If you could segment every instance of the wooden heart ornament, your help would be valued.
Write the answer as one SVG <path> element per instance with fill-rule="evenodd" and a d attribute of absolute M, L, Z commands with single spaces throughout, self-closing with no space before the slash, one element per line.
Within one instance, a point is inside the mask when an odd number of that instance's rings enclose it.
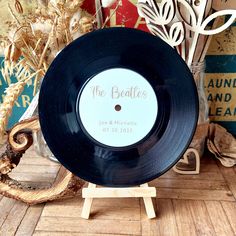
<path fill-rule="evenodd" d="M 173 168 L 173 169 L 176 173 L 188 175 L 199 174 L 200 172 L 200 158 L 199 154 L 196 149 L 192 148 L 188 148 L 183 157 Z"/>

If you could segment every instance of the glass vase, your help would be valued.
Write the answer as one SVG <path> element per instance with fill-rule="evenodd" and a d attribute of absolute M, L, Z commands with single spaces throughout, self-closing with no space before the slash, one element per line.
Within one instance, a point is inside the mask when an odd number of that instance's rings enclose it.
<path fill-rule="evenodd" d="M 205 70 L 205 63 L 203 62 L 197 62 L 192 64 L 190 69 L 192 73 L 196 84 L 199 100 L 199 111 L 198 124 L 204 124 L 209 122 L 208 112 L 209 110 L 207 99 L 204 86 Z"/>
<path fill-rule="evenodd" d="M 50 150 L 45 140 L 41 131 L 40 129 L 37 133 L 34 133 L 34 147 L 37 154 L 44 157 L 49 158 L 51 160 L 58 162 L 57 160 Z"/>
<path fill-rule="evenodd" d="M 208 112 L 209 109 L 204 87 L 205 69 L 205 63 L 203 62 L 196 62 L 198 63 L 193 63 L 190 68 L 190 69 L 192 73 L 196 84 L 199 100 L 199 110 L 198 125 L 195 133 L 191 143 L 188 150 L 184 153 L 187 157 L 188 162 L 187 164 L 182 160 L 181 160 L 175 165 L 174 170 L 175 172 L 183 174 L 199 174 L 200 169 L 200 165 L 198 169 L 196 164 L 200 162 L 199 157 L 200 159 L 203 155 L 205 147 L 205 141 L 207 136 L 208 130 L 208 125 L 209 121 Z M 191 150 L 195 150 L 196 152 L 191 151 Z M 182 159 L 186 158 L 183 157 Z"/>
<path fill-rule="evenodd" d="M 195 134 L 191 143 L 190 146 L 191 147 L 196 149 L 200 157 L 202 157 L 204 153 L 205 147 L 206 138 L 208 133 L 209 116 L 209 108 L 204 86 L 205 72 L 205 63 L 203 62 L 195 62 L 197 63 L 193 63 L 190 69 L 193 75 L 197 89 L 199 100 L 199 108 L 198 125 Z"/>
<path fill-rule="evenodd" d="M 34 148 L 37 154 L 44 157 L 48 158 L 53 161 L 58 162 L 58 161 L 52 153 L 49 148 L 44 138 L 41 130 L 40 129 L 37 133 L 33 133 L 34 144 Z M 38 115 L 38 108 L 37 106 L 33 114 L 34 115 Z"/>

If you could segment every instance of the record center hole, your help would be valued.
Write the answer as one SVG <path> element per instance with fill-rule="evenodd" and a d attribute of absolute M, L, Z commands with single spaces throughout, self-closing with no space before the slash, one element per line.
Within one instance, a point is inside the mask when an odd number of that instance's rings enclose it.
<path fill-rule="evenodd" d="M 115 110 L 119 112 L 121 110 L 121 106 L 120 105 L 116 105 L 115 108 Z"/>

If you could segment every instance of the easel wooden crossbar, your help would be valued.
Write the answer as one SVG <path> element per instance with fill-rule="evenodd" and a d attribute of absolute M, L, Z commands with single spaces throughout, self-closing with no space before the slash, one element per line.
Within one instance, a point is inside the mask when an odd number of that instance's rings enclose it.
<path fill-rule="evenodd" d="M 89 219 L 92 204 L 93 198 L 143 198 L 146 211 L 148 218 L 155 218 L 156 216 L 152 200 L 152 197 L 156 197 L 156 188 L 154 187 L 149 187 L 147 183 L 143 184 L 138 187 L 118 188 L 104 188 L 106 187 L 97 188 L 95 184 L 89 183 L 87 188 L 83 188 L 82 193 L 82 197 L 85 198 L 83 207 L 81 217 L 85 219 Z"/>

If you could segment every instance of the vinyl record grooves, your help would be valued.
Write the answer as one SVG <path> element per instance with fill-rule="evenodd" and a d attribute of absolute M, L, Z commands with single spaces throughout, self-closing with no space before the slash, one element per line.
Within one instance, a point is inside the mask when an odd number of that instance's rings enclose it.
<path fill-rule="evenodd" d="M 118 187 L 138 185 L 149 181 L 163 174 L 177 162 L 188 146 L 195 130 L 198 114 L 198 102 L 195 84 L 190 71 L 179 55 L 168 45 L 158 38 L 144 32 L 133 29 L 123 28 L 109 28 L 90 33 L 76 40 L 68 46 L 59 54 L 50 67 L 45 77 L 41 88 L 39 102 L 39 114 L 41 127 L 46 141 L 52 152 L 65 167 L 78 176 L 90 182 L 100 185 Z"/>

